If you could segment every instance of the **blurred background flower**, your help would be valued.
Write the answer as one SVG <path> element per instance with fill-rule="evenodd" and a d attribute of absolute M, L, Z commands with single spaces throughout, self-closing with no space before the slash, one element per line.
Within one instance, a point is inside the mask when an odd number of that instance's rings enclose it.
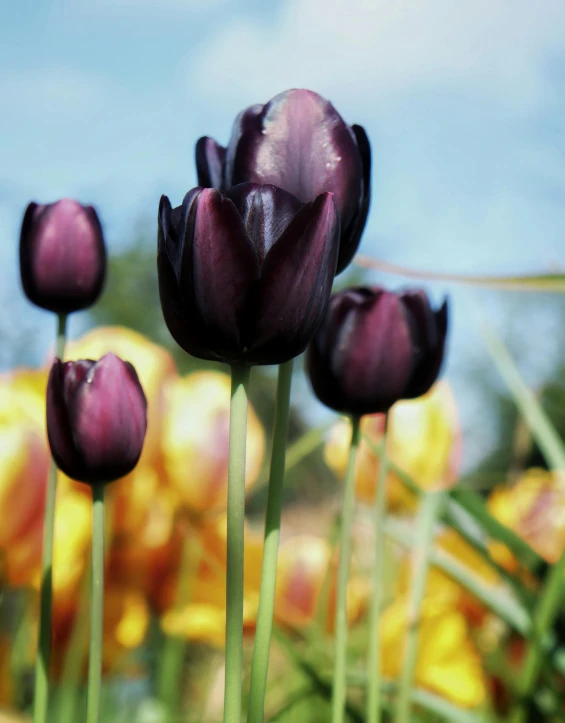
<path fill-rule="evenodd" d="M 124 327 L 100 327 L 69 344 L 68 357 L 97 358 L 111 350 L 136 365 L 148 398 L 148 439 L 138 468 L 108 489 L 104 672 L 108 679 L 146 686 L 147 692 L 168 640 L 183 642 L 182 669 L 191 673 L 179 683 L 190 700 L 215 707 L 215 677 L 222 663 L 215 653 L 224 647 L 225 608 L 227 458 L 230 382 L 225 372 L 209 369 L 180 373 L 167 349 Z M 43 505 L 49 462 L 44 425 L 48 359 L 43 369 L 17 369 L 0 377 L 0 502 L 11 513 L 0 531 L 2 597 L 0 601 L 0 689 L 5 706 L 26 707 L 26 672 L 33 663 L 41 555 Z M 328 468 L 313 447 L 309 447 L 314 462 L 291 462 L 287 498 L 279 560 L 274 622 L 301 655 L 322 655 L 333 634 L 338 551 L 333 541 L 339 493 L 334 477 L 342 478 L 349 435 L 348 422 L 338 420 L 325 440 L 317 434 Z M 446 572 L 432 564 L 420 613 L 416 685 L 462 708 L 483 708 L 489 699 L 496 705 L 510 697 L 509 684 L 497 661 L 498 650 L 508 662 L 523 654 L 523 642 L 504 627 L 482 598 Z M 457 404 L 450 384 L 441 380 L 421 399 L 398 403 L 391 412 L 388 448 L 392 465 L 388 481 L 390 519 L 402 529 L 411 524 L 419 502 L 409 485 L 428 491 L 452 488 L 460 480 L 462 436 Z M 91 529 L 89 489 L 59 473 L 54 556 L 54 675 L 62 690 L 68 685 L 70 661 L 74 661 L 74 682 L 80 686 L 85 674 Z M 565 544 L 562 477 L 540 467 L 513 474 L 516 481 L 496 486 L 485 501 L 492 515 L 531 545 L 548 562 L 556 560 Z M 368 521 L 378 475 L 383 416 L 366 417 L 357 471 L 358 504 L 354 528 L 352 569 L 347 591 L 349 624 L 352 629 L 352 660 L 364 659 L 374 529 Z M 253 638 L 258 602 L 263 541 L 257 512 L 262 508 L 267 430 L 252 405 L 249 412 L 246 490 L 251 514 L 246 522 L 244 616 L 247 643 Z M 383 673 L 387 678 L 397 678 L 402 666 L 412 562 L 393 536 L 388 542 L 383 611 L 381 619 Z M 493 594 L 508 594 L 503 577 L 481 552 L 455 530 L 443 526 L 436 530 L 434 548 Z M 486 539 L 486 549 L 506 570 L 517 571 L 518 561 L 502 544 Z M 277 639 L 274 644 L 273 673 L 293 677 L 298 674 Z M 315 504 L 306 502 L 311 484 L 317 490 Z M 301 426 L 295 417 L 293 434 Z"/>
<path fill-rule="evenodd" d="M 423 490 L 446 488 L 455 483 L 459 476 L 461 457 L 461 436 L 455 400 L 448 382 L 440 381 L 422 398 L 397 403 L 390 412 L 387 448 L 387 452 L 391 462 L 407 474 Z M 361 439 L 356 470 L 356 487 L 358 499 L 368 504 L 373 502 L 378 478 L 379 462 L 378 448 L 381 444 L 384 425 L 384 414 L 364 416 L 360 427 L 366 439 Z M 325 447 L 324 456 L 327 463 L 339 479 L 344 478 L 350 439 L 349 423 L 341 420 L 333 426 Z M 415 497 L 392 469 L 388 475 L 387 485 L 388 503 L 391 510 L 409 510 L 414 508 Z"/>

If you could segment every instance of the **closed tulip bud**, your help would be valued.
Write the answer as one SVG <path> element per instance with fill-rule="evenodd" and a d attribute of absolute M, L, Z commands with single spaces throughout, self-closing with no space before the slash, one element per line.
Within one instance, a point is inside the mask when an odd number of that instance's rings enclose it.
<path fill-rule="evenodd" d="M 39 307 L 61 314 L 68 314 L 91 306 L 97 299 L 103 287 L 106 267 L 106 253 L 101 226 L 95 210 L 90 206 L 83 206 L 72 199 L 64 199 L 53 204 L 41 205 L 30 203 L 25 212 L 20 237 L 20 269 L 23 288 L 29 300 Z"/>
<path fill-rule="evenodd" d="M 331 298 L 327 316 L 308 349 L 307 368 L 314 391 L 320 400 L 334 410 L 358 416 L 388 411 L 398 400 L 419 397 L 429 390 L 438 376 L 443 359 L 447 325 L 447 301 L 437 312 L 433 310 L 425 293 L 419 290 L 396 294 L 377 287 L 359 287 L 340 292 Z"/>
<path fill-rule="evenodd" d="M 110 353 L 98 361 L 84 360 L 63 363 L 57 358 L 52 366 L 47 388 L 47 431 L 52 454 L 59 468 L 72 479 L 91 484 L 105 483 L 120 478 L 133 470 L 141 454 L 147 426 L 147 406 L 146 399 L 133 366 Z"/>
<path fill-rule="evenodd" d="M 304 350 L 318 327 L 326 311 L 335 272 L 339 240 L 339 215 L 331 193 L 323 193 L 312 202 L 304 204 L 287 192 L 270 185 L 240 184 L 222 195 L 217 190 L 197 188 L 187 193 L 181 207 L 172 209 L 168 198 L 162 197 L 159 213 L 158 275 L 161 303 L 165 320 L 173 337 L 186 352 L 198 358 L 233 363 L 262 364 L 279 364 L 296 356 Z"/>
<path fill-rule="evenodd" d="M 199 185 L 224 191 L 237 184 L 247 182 L 272 184 L 291 193 L 303 202 L 313 201 L 322 192 L 332 192 L 341 216 L 341 238 L 337 269 L 338 274 L 350 263 L 358 247 L 369 210 L 371 157 L 370 144 L 364 129 L 359 125 L 348 126 L 337 112 L 331 103 L 312 91 L 293 89 L 280 94 L 264 105 L 252 105 L 236 118 L 228 147 L 224 148 L 210 138 L 202 137 L 196 145 L 196 161 Z"/>

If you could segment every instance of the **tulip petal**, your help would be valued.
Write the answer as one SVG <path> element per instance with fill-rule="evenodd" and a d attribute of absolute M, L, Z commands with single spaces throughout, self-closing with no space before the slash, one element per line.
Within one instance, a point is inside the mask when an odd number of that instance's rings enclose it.
<path fill-rule="evenodd" d="M 255 323 L 248 331 L 249 335 L 250 357 L 254 363 L 263 364 L 273 363 L 273 357 L 279 362 L 293 358 L 303 351 L 317 329 L 326 311 L 335 273 L 339 243 L 339 214 L 331 193 L 323 193 L 314 202 L 306 204 L 301 208 L 285 231 L 270 250 L 264 262 L 256 297 L 253 302 L 259 312 Z"/>
<path fill-rule="evenodd" d="M 362 163 L 363 175 L 363 187 L 358 212 L 347 228 L 342 226 L 342 233 L 339 256 L 336 274 L 341 273 L 349 264 L 357 251 L 367 218 L 371 199 L 371 149 L 368 137 L 363 127 L 358 125 L 353 125 L 352 130 L 355 136 Z"/>
<path fill-rule="evenodd" d="M 340 331 L 330 364 L 333 373 L 340 382 L 341 392 L 347 401 L 349 412 L 361 415 L 367 413 L 386 412 L 403 394 L 412 372 L 412 344 L 411 331 L 403 306 L 393 293 L 381 292 L 374 298 L 365 300 L 347 315 L 340 327 Z"/>
<path fill-rule="evenodd" d="M 233 187 L 224 196 L 232 200 L 244 224 L 247 234 L 251 238 L 261 265 L 272 246 L 283 233 L 303 204 L 290 193 L 271 185 L 263 185 L 244 183 Z"/>
<path fill-rule="evenodd" d="M 241 327 L 243 323 L 250 291 L 259 276 L 259 262 L 256 252 L 233 202 L 223 198 L 216 190 L 204 189 L 198 198 L 194 221 L 193 262 L 194 298 L 208 336 L 211 340 L 210 347 L 218 352 L 218 358 L 230 359 L 233 355 L 240 360 L 242 350 Z"/>
<path fill-rule="evenodd" d="M 25 292 L 32 303 L 58 313 L 70 313 L 90 306 L 100 294 L 104 283 L 106 264 L 106 255 L 101 226 L 95 211 L 91 206 L 86 207 L 71 199 L 64 199 L 55 203 L 44 205 L 30 204 L 24 216 L 20 238 L 20 265 L 22 284 Z"/>
<path fill-rule="evenodd" d="M 290 192 L 303 202 L 309 202 L 323 192 L 333 192 L 343 227 L 347 228 L 356 214 L 361 196 L 362 163 L 353 134 L 332 105 L 320 96 L 308 90 L 292 89 L 275 97 L 259 111 L 260 105 L 247 110 L 238 120 L 228 147 L 225 182 L 235 185 L 242 182 L 271 183 Z"/>
<path fill-rule="evenodd" d="M 147 406 L 145 396 L 132 365 L 124 362 L 110 352 L 92 366 L 67 406 L 71 431 L 75 445 L 87 467 L 87 478 L 80 480 L 95 483 L 103 483 L 123 476 L 132 470 L 141 455 L 147 424 Z"/>
<path fill-rule="evenodd" d="M 264 108 L 263 104 L 254 104 L 238 114 L 234 122 L 230 139 L 227 147 L 222 182 L 222 192 L 241 182 L 254 182 L 255 179 L 250 178 L 246 178 L 239 181 L 234 181 L 234 166 L 240 140 L 244 135 L 253 134 L 261 124 L 261 118 Z"/>
<path fill-rule="evenodd" d="M 162 250 L 158 254 L 157 262 L 160 302 L 165 322 L 173 338 L 182 349 L 193 356 L 201 359 L 216 360 L 217 356 L 211 352 L 203 345 L 203 341 L 206 337 L 206 331 L 203 327 L 197 310 L 193 304 L 187 305 L 180 293 L 177 277 L 167 254 Z"/>
<path fill-rule="evenodd" d="M 433 334 L 429 340 L 434 342 L 428 346 L 426 352 L 417 362 L 408 386 L 403 396 L 407 399 L 416 398 L 426 393 L 431 387 L 437 378 L 444 358 L 445 346 L 448 324 L 448 303 L 446 299 L 437 312 L 430 312 L 431 316 L 429 322 L 433 327 Z"/>
<path fill-rule="evenodd" d="M 65 383 L 64 364 L 56 358 L 52 366 L 48 381 L 46 398 L 47 426 L 47 432 L 52 455 L 58 467 L 66 474 L 71 477 L 75 475 L 77 471 L 84 472 L 84 462 L 80 454 L 74 445 L 64 392 Z"/>
<path fill-rule="evenodd" d="M 226 149 L 220 145 L 213 139 L 209 137 L 202 137 L 197 142 L 195 150 L 195 155 L 198 183 L 199 187 L 210 188 L 214 188 L 221 191 L 222 183 L 223 166 L 226 156 Z"/>

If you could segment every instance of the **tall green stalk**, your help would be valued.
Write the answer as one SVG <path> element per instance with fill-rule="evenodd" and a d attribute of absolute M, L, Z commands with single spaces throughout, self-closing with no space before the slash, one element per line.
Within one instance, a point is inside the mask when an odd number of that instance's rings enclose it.
<path fill-rule="evenodd" d="M 367 723 L 381 723 L 381 678 L 379 622 L 383 599 L 383 570 L 385 554 L 385 520 L 386 512 L 388 464 L 386 447 L 387 435 L 388 416 L 386 416 L 381 449 L 379 473 L 374 511 L 375 553 L 372 576 L 372 593 L 369 626 L 369 640 L 367 670 L 368 687 L 367 692 L 367 708 L 366 715 Z"/>
<path fill-rule="evenodd" d="M 231 396 L 229 442 L 228 487 L 226 595 L 226 641 L 225 664 L 224 723 L 240 723 L 241 717 L 242 687 L 243 629 L 244 573 L 245 474 L 248 395 L 248 388 L 250 368 L 242 365 L 233 365 L 231 371 Z"/>
<path fill-rule="evenodd" d="M 100 723 L 100 714 L 102 674 L 103 613 L 104 587 L 104 484 L 100 483 L 92 486 L 93 502 L 92 569 L 90 631 L 90 641 L 87 698 L 87 712 L 86 723 Z"/>
<path fill-rule="evenodd" d="M 424 496 L 420 510 L 417 533 L 414 540 L 413 555 L 413 573 L 408 612 L 408 621 L 405 654 L 395 719 L 396 723 L 410 723 L 412 690 L 417 660 L 419 623 L 421 606 L 424 596 L 433 543 L 434 528 L 441 513 L 444 496 L 444 492 L 430 492 Z"/>
<path fill-rule="evenodd" d="M 57 480 L 57 466 L 52 458 L 50 465 L 45 506 L 40 601 L 38 641 L 38 651 L 35 668 L 35 684 L 33 718 L 33 723 L 43 723 L 47 720 L 49 701 L 49 672 L 51 653 L 52 623 L 52 602 L 53 598 L 52 579 L 55 515 Z M 58 317 L 56 341 L 56 356 L 63 360 L 66 340 L 66 329 L 67 315 L 61 313 Z"/>
<path fill-rule="evenodd" d="M 360 417 L 352 417 L 352 433 L 348 464 L 345 481 L 342 519 L 341 524 L 335 627 L 335 654 L 332 699 L 332 723 L 343 723 L 346 699 L 346 671 L 348 626 L 347 603 L 347 589 L 351 551 L 351 536 L 355 494 L 355 476 L 356 458 L 360 435 Z"/>
<path fill-rule="evenodd" d="M 251 672 L 250 697 L 248 713 L 248 723 L 264 723 L 264 710 L 275 599 L 278 550 L 279 546 L 283 487 L 285 471 L 286 444 L 289 412 L 293 360 L 279 366 L 279 370 L 271 458 L 271 464 L 266 513 L 260 594 Z"/>

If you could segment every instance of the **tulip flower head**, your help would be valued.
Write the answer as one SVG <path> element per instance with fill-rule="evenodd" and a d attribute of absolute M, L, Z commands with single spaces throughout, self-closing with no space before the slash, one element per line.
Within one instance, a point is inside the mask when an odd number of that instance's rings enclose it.
<path fill-rule="evenodd" d="M 356 252 L 367 217 L 370 199 L 371 152 L 368 138 L 363 128 L 357 125 L 348 126 L 337 112 L 331 103 L 312 91 L 300 89 L 292 89 L 278 95 L 264 105 L 254 105 L 241 112 L 235 121 L 229 145 L 226 149 L 209 137 L 200 138 L 196 146 L 196 161 L 199 185 L 206 187 L 212 187 L 224 192 L 232 186 L 244 182 L 275 185 L 291 193 L 304 203 L 312 201 L 320 194 L 327 191 L 332 192 L 341 216 L 341 238 L 337 269 L 338 273 L 348 265 Z"/>
<path fill-rule="evenodd" d="M 330 302 L 328 313 L 309 347 L 307 358 L 307 368 L 314 391 L 320 400 L 334 410 L 358 416 L 388 411 L 398 400 L 416 398 L 426 393 L 437 378 L 443 358 L 447 326 L 447 302 L 434 312 L 424 291 L 408 291 L 396 294 L 379 287 L 359 287 L 345 290 L 333 296 Z"/>
<path fill-rule="evenodd" d="M 52 454 L 59 468 L 73 479 L 91 484 L 98 484 L 115 480 L 131 472 L 135 466 L 141 454 L 147 426 L 147 406 L 146 399 L 133 366 L 112 354 L 108 354 L 98 361 L 84 360 L 63 363 L 56 358 L 50 373 L 47 390 L 47 431 Z"/>
<path fill-rule="evenodd" d="M 44 205 L 30 203 L 26 210 L 23 220 L 20 239 L 20 269 L 23 288 L 29 300 L 39 307 L 61 314 L 66 314 L 89 307 L 96 301 L 103 287 L 106 268 L 106 253 L 101 226 L 95 210 L 90 206 L 83 206 L 72 199 L 64 199 L 55 203 Z"/>
<path fill-rule="evenodd" d="M 262 364 L 279 364 L 297 356 L 305 349 L 325 314 L 335 273 L 339 241 L 339 214 L 331 193 L 323 193 L 311 202 L 303 204 L 291 194 L 272 185 L 246 184 L 236 185 L 223 195 L 212 189 L 195 188 L 185 196 L 182 206 L 173 209 L 167 197 L 162 198 L 159 211 L 158 273 L 161 303 L 165 320 L 173 337 L 186 352 L 198 358 L 233 363 Z"/>

